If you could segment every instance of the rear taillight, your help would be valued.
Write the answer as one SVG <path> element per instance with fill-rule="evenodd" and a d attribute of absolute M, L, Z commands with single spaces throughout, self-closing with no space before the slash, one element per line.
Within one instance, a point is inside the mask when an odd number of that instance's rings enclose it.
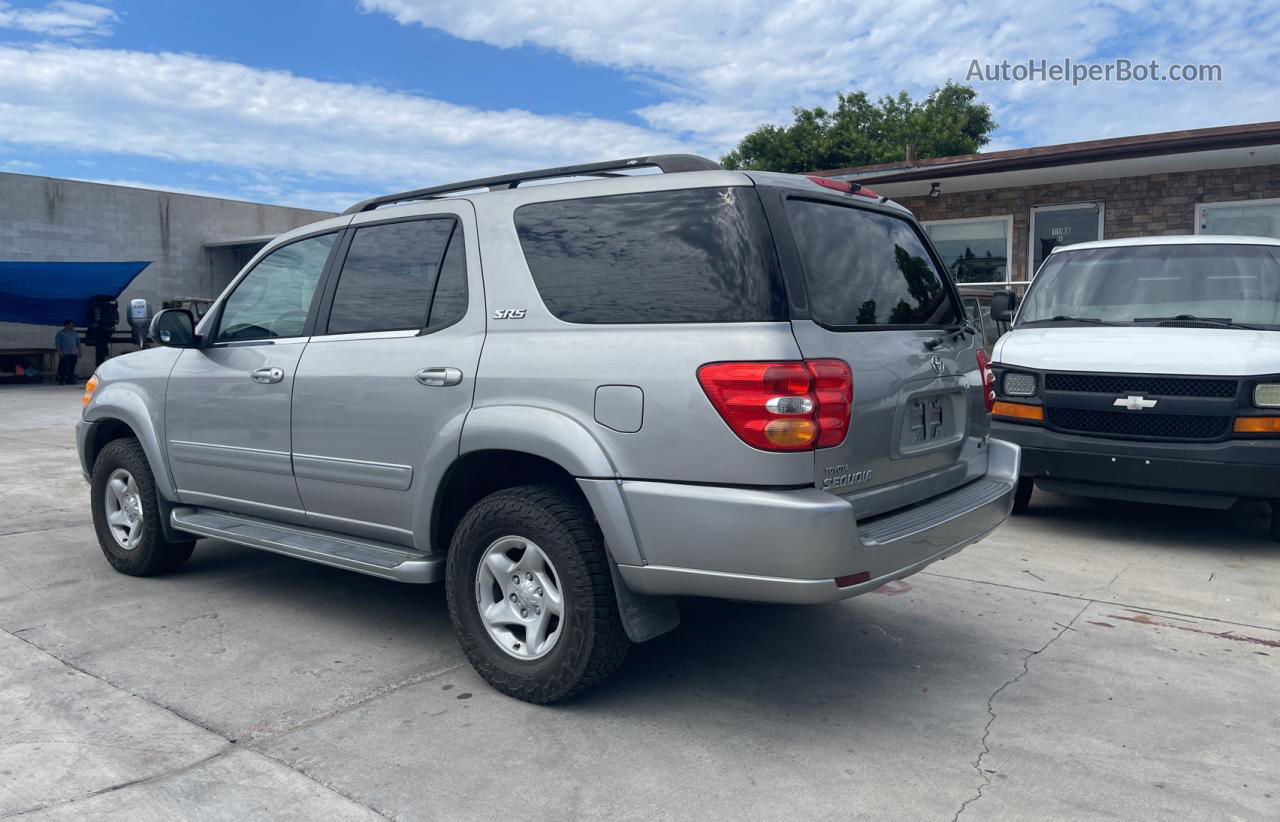
<path fill-rule="evenodd" d="M 992 413 L 996 400 L 996 394 L 995 390 L 996 378 L 990 367 L 990 359 L 985 350 L 979 349 L 977 353 L 977 359 L 980 377 L 984 388 L 984 406 L 987 413 Z"/>
<path fill-rule="evenodd" d="M 736 435 L 749 445 L 768 451 L 800 451 L 835 446 L 843 441 L 848 432 L 852 403 L 852 378 L 848 363 L 833 358 L 787 362 L 714 363 L 702 366 L 697 373 L 699 382 L 713 405 Z"/>

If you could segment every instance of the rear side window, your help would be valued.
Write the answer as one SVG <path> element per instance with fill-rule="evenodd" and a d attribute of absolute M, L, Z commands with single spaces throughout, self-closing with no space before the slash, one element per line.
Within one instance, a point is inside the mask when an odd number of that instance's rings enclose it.
<path fill-rule="evenodd" d="M 731 187 L 658 192 L 538 203 L 520 207 L 515 214 L 516 227 L 533 279 L 546 306 L 558 319 L 575 323 L 700 323 L 786 320 L 786 303 L 770 235 L 758 196 L 751 188 Z"/>
<path fill-rule="evenodd" d="M 958 315 L 939 272 L 909 221 L 886 214 L 814 201 L 793 199 L 787 202 L 787 212 L 800 255 L 813 316 L 821 324 L 834 327 L 853 326 L 932 325 L 956 323 Z"/>
<path fill-rule="evenodd" d="M 441 264 L 455 226 L 452 218 L 407 221 L 370 226 L 356 229 L 342 267 L 329 318 L 327 333 L 334 334 L 394 330 L 420 329 L 426 325 Z"/>

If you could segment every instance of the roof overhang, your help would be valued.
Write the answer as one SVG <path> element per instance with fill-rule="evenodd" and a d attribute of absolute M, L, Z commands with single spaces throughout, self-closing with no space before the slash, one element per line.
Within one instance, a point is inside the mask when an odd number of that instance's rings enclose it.
<path fill-rule="evenodd" d="M 935 173 L 908 179 L 859 175 L 841 175 L 836 178 L 852 180 L 873 188 L 880 194 L 895 198 L 927 195 L 935 182 L 942 193 L 950 193 L 1075 182 L 1075 181 L 1280 164 L 1280 143 L 1275 145 L 1126 158 L 1029 168 L 973 170 L 937 169 Z"/>
<path fill-rule="evenodd" d="M 863 183 L 886 195 L 899 197 L 927 194 L 936 182 L 944 192 L 968 191 L 1104 178 L 1263 165 L 1280 162 L 1280 121 L 1134 136 L 945 158 L 927 159 L 911 165 L 896 164 L 818 172 L 826 176 Z"/>
<path fill-rule="evenodd" d="M 268 234 L 264 235 L 251 236 L 206 242 L 202 245 L 206 248 L 222 248 L 238 246 L 246 246 L 255 245 L 259 246 L 267 244 L 276 238 L 279 234 Z"/>

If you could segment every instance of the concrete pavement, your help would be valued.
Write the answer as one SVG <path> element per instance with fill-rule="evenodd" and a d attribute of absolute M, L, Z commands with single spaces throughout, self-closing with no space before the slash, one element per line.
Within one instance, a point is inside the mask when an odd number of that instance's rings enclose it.
<path fill-rule="evenodd" d="M 466 666 L 451 634 L 441 588 L 398 585 L 206 539 L 179 574 L 137 580 L 111 572 L 96 546 L 68 427 L 79 413 L 78 391 L 48 387 L 0 387 L 0 787 L 0 818 L 67 819 L 598 819 L 1272 819 L 1280 817 L 1280 547 L 1267 539 L 1261 507 L 1223 513 L 1116 504 L 1037 494 L 1031 513 L 930 571 L 850 602 L 811 608 L 689 602 L 679 631 L 638 647 L 615 679 L 564 706 L 532 707 L 492 693 Z"/>

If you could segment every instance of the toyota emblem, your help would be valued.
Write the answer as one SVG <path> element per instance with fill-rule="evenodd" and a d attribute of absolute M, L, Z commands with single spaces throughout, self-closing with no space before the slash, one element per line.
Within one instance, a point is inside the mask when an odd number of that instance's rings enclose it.
<path fill-rule="evenodd" d="M 944 370 L 944 364 L 942 358 L 937 355 L 931 356 L 930 364 L 935 374 L 942 375 Z"/>

